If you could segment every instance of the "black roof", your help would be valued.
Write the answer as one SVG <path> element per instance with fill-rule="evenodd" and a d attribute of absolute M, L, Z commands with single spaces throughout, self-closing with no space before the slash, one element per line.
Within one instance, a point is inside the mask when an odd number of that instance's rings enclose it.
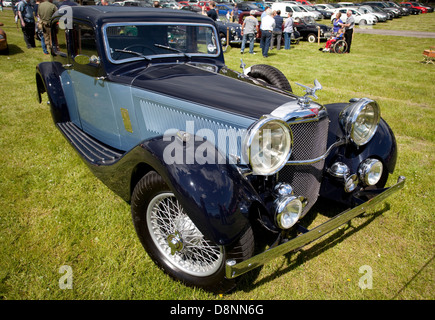
<path fill-rule="evenodd" d="M 106 22 L 113 22 L 130 21 L 134 22 L 143 21 L 150 21 L 157 22 L 159 21 L 205 23 L 213 23 L 213 20 L 203 15 L 182 10 L 142 7 L 104 6 L 72 6 L 70 7 L 74 19 L 86 20 L 90 21 L 96 25 L 100 25 Z M 66 14 L 65 12 L 60 9 L 55 13 L 54 17 Z M 59 13 L 60 10 L 63 13 Z"/>

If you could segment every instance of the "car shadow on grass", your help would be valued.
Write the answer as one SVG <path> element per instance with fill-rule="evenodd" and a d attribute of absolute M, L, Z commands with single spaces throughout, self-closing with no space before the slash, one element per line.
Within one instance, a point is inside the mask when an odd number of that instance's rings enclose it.
<path fill-rule="evenodd" d="M 357 218 L 367 219 L 356 227 L 352 225 L 352 220 L 335 230 L 319 239 L 312 242 L 316 244 L 307 247 L 305 246 L 294 251 L 288 253 L 284 255 L 285 259 L 281 265 L 276 267 L 274 272 L 266 276 L 257 282 L 255 282 L 259 276 L 263 267 L 260 267 L 242 276 L 238 285 L 235 291 L 241 291 L 248 292 L 264 284 L 282 276 L 292 271 L 305 262 L 318 256 L 327 250 L 339 244 L 368 225 L 379 216 L 390 210 L 390 204 L 386 202 L 382 208 L 375 212 L 360 214 Z M 326 203 L 326 201 L 319 201 L 304 218 L 304 226 L 308 226 L 319 216 L 325 216 L 329 219 L 342 212 L 344 207 L 339 207 L 335 204 Z M 320 210 L 322 214 L 318 213 Z"/>
<path fill-rule="evenodd" d="M 22 53 L 24 52 L 20 47 L 14 44 L 12 44 L 8 43 L 8 50 L 9 50 L 7 54 L 4 55 L 10 56 Z"/>

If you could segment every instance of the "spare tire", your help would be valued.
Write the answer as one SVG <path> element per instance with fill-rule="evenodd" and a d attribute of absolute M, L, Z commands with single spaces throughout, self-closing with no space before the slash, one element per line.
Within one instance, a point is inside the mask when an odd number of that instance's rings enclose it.
<path fill-rule="evenodd" d="M 283 73 L 278 69 L 269 65 L 259 64 L 252 66 L 248 76 L 258 79 L 260 79 L 280 89 L 292 92 L 291 86 L 289 82 Z"/>

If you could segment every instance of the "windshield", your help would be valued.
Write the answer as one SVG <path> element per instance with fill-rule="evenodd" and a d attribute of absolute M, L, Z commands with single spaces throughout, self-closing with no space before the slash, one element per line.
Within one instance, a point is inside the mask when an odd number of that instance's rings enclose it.
<path fill-rule="evenodd" d="M 178 24 L 146 23 L 124 23 L 122 24 L 108 24 L 104 26 L 105 43 L 107 56 L 112 63 L 122 63 L 137 60 L 150 60 L 158 57 L 175 56 L 190 58 L 193 56 L 218 56 L 220 52 L 215 29 L 209 25 Z"/>
<path fill-rule="evenodd" d="M 311 16 L 307 16 L 303 17 L 304 22 L 307 24 L 315 24 L 315 21 L 313 17 Z"/>
<path fill-rule="evenodd" d="M 297 6 L 292 6 L 294 7 L 290 7 L 292 8 L 294 12 L 303 12 L 303 10 Z"/>

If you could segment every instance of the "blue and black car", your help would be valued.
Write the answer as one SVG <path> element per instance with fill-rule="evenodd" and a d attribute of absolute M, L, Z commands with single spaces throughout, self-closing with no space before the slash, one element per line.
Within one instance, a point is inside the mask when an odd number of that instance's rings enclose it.
<path fill-rule="evenodd" d="M 397 147 L 393 132 L 381 116 L 381 109 L 377 102 L 366 98 L 355 98 L 350 101 L 323 105 L 313 101 L 322 87 L 317 80 L 313 86 L 304 86 L 306 93 L 303 97 L 293 94 L 291 84 L 278 69 L 265 64 L 246 66 L 239 72 L 226 67 L 216 23 L 204 15 L 167 9 L 105 6 L 76 6 L 58 11 L 51 20 L 52 42 L 52 61 L 40 63 L 36 68 L 36 82 L 39 101 L 48 100 L 54 124 L 92 172 L 114 192 L 130 204 L 133 221 L 138 237 L 151 258 L 168 274 L 188 285 L 197 286 L 215 292 L 224 292 L 233 288 L 239 276 L 264 264 L 269 260 L 295 250 L 321 237 L 364 212 L 404 186 L 402 177 L 389 188 L 385 188 L 389 175 L 395 170 Z M 304 218 L 319 198 L 341 203 L 349 208 L 310 231 L 303 227 Z M 266 251 L 255 250 L 267 247 Z"/>

